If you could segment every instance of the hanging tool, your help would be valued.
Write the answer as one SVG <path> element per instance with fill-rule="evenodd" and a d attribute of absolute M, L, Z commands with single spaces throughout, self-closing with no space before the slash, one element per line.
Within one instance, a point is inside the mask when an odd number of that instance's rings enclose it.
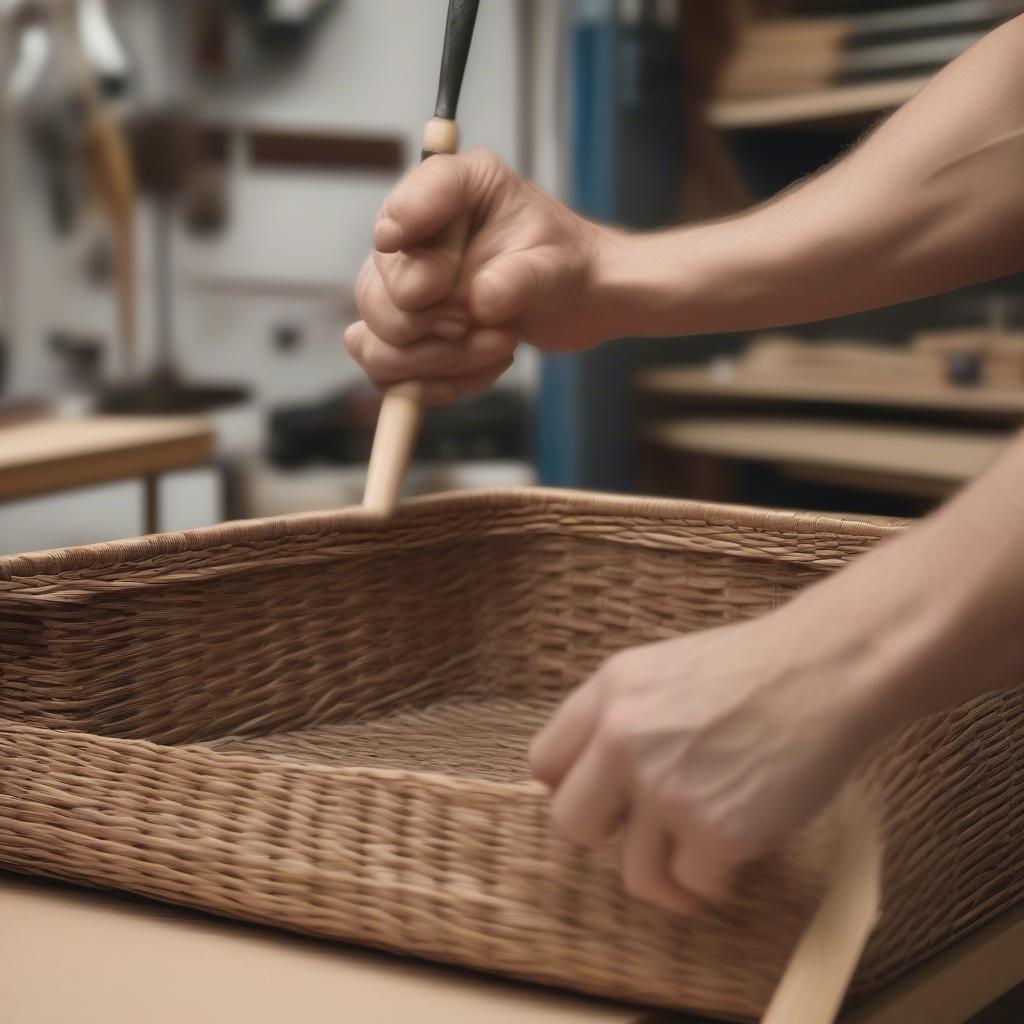
<path fill-rule="evenodd" d="M 38 88 L 51 55 L 50 33 L 38 9 L 15 5 L 8 1 L 0 7 L 0 32 L 2 36 L 2 93 L 0 97 L 0 392 L 4 391 L 20 328 L 18 259 L 16 242 L 18 206 L 16 195 L 17 163 L 17 131 L 24 106 Z"/>
<path fill-rule="evenodd" d="M 423 412 L 423 385 L 418 382 L 405 382 L 388 389 L 383 398 L 369 463 L 363 507 L 378 514 L 390 516 L 397 504 L 403 477 L 414 450 Z M 427 159 L 436 154 L 449 154 L 457 152 L 459 131 L 455 119 L 458 101 L 480 0 L 450 0 L 443 46 L 437 98 L 434 116 L 426 122 L 423 134 L 422 158 Z M 454 222 L 447 230 L 441 244 L 457 255 L 461 255 L 468 235 L 470 222 L 468 215 Z"/>
<path fill-rule="evenodd" d="M 136 289 L 135 208 L 137 191 L 133 162 L 125 134 L 101 95 L 97 75 L 84 48 L 80 32 L 82 22 L 78 16 L 78 6 L 62 5 L 55 13 L 55 26 L 63 57 L 72 76 L 75 90 L 83 104 L 86 116 L 86 152 L 89 174 L 112 230 L 114 238 L 116 291 L 123 374 L 133 377 L 136 370 Z"/>
<path fill-rule="evenodd" d="M 106 0 L 78 0 L 76 7 L 78 32 L 83 52 L 99 83 L 102 93 L 106 95 L 121 94 L 127 89 L 130 78 L 130 68 L 126 53 L 114 30 Z"/>

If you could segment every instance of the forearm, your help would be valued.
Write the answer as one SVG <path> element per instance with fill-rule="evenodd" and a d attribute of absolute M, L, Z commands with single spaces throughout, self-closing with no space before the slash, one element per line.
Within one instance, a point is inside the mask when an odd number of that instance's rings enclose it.
<path fill-rule="evenodd" d="M 815 642 L 832 646 L 825 662 L 836 666 L 843 707 L 864 723 L 873 739 L 935 710 L 960 704 L 976 696 L 1024 683 L 1024 437 L 1022 433 L 989 471 L 938 512 L 793 602 L 794 618 Z"/>
<path fill-rule="evenodd" d="M 749 212 L 726 221 L 646 235 L 609 234 L 599 276 L 601 299 L 615 333 L 652 335 L 750 329 L 810 321 L 915 298 L 1023 269 L 1024 261 L 1024 18 L 1018 18 L 987 37 L 949 66 L 847 156 L 816 177 Z"/>

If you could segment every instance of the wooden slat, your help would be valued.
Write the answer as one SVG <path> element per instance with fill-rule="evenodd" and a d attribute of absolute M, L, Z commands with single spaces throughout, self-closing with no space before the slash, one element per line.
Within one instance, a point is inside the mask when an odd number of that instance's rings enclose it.
<path fill-rule="evenodd" d="M 849 1012 L 841 1020 L 841 1024 L 964 1024 L 1024 980 L 1024 905 L 1009 912 L 930 961 L 863 1006 Z M 1018 1021 L 1024 1018 L 1009 1008 L 1004 1019 Z"/>

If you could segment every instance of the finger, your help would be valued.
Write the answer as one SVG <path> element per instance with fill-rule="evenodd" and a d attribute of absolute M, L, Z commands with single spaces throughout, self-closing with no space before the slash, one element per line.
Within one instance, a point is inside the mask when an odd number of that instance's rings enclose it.
<path fill-rule="evenodd" d="M 495 258 L 476 274 L 469 286 L 469 307 L 473 316 L 479 323 L 493 326 L 507 323 L 520 314 L 530 301 L 535 301 L 542 291 L 545 277 L 542 266 L 536 258 L 525 253 L 512 253 Z"/>
<path fill-rule="evenodd" d="M 709 842 L 697 834 L 688 834 L 681 840 L 677 840 L 670 867 L 670 874 L 676 885 L 706 904 L 717 904 L 727 898 L 732 888 L 735 873 L 742 859 L 730 853 L 719 844 Z"/>
<path fill-rule="evenodd" d="M 475 331 L 465 343 L 432 337 L 403 346 L 390 345 L 375 334 L 363 320 L 348 327 L 344 337 L 346 348 L 376 385 L 383 386 L 403 381 L 440 379 L 451 387 L 454 398 L 492 382 L 510 366 L 517 338 L 512 333 L 493 330 Z"/>
<path fill-rule="evenodd" d="M 453 295 L 459 270 L 459 263 L 448 250 L 419 247 L 393 254 L 374 253 L 373 259 L 384 285 L 393 304 L 400 309 L 409 312 L 419 312 L 441 303 Z"/>
<path fill-rule="evenodd" d="M 532 772 L 537 779 L 552 788 L 557 787 L 588 744 L 595 730 L 603 704 L 600 688 L 591 680 L 576 688 L 562 704 L 553 717 L 534 739 L 530 747 L 529 758 Z"/>
<path fill-rule="evenodd" d="M 555 829 L 566 838 L 582 845 L 593 846 L 611 837 L 621 823 L 628 806 L 627 796 L 624 781 L 608 754 L 607 745 L 596 735 L 571 768 L 555 792 L 551 812 Z"/>
<path fill-rule="evenodd" d="M 514 359 L 508 358 L 492 367 L 476 372 L 449 379 L 427 381 L 424 386 L 424 402 L 429 405 L 446 405 L 465 397 L 485 390 L 492 386 L 504 372 L 513 365 Z"/>
<path fill-rule="evenodd" d="M 699 910 L 697 901 L 675 883 L 671 874 L 672 840 L 657 816 L 642 809 L 630 817 L 622 843 L 622 875 L 626 890 L 632 897 L 674 913 L 689 914 Z"/>
<path fill-rule="evenodd" d="M 504 165 L 492 154 L 480 150 L 456 155 L 435 155 L 414 168 L 401 180 L 382 205 L 374 231 L 374 246 L 380 253 L 392 253 L 427 243 L 462 215 L 476 210 L 505 173 Z"/>
<path fill-rule="evenodd" d="M 402 346 L 432 336 L 453 340 L 462 340 L 469 331 L 469 318 L 457 309 L 433 308 L 420 312 L 408 312 L 395 305 L 379 273 L 371 262 L 371 269 L 359 289 L 359 308 L 367 325 L 376 336 L 394 346 Z"/>
<path fill-rule="evenodd" d="M 345 345 L 350 354 L 376 386 L 383 387 L 399 382 L 433 376 L 447 376 L 457 371 L 464 357 L 464 345 L 459 342 L 430 338 L 402 347 L 387 344 L 371 331 L 363 320 L 347 328 L 344 337 Z"/>

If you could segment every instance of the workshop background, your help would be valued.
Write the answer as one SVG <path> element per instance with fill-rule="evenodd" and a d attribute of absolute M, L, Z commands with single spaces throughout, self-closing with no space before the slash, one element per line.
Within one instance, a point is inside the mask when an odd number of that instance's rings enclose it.
<path fill-rule="evenodd" d="M 339 341 L 355 314 L 352 290 L 380 201 L 418 156 L 420 131 L 435 89 L 446 0 L 53 0 L 49 3 L 0 2 L 0 552 L 8 553 L 355 503 L 361 496 L 377 401 Z M 1024 309 L 1018 277 L 904 306 L 768 334 L 615 342 L 585 355 L 541 357 L 527 347 L 494 391 L 427 417 L 408 492 L 536 483 L 853 512 L 919 515 L 981 470 L 1024 418 Z M 511 166 L 588 215 L 640 229 L 722 216 L 765 198 L 830 161 L 947 62 L 1024 3 L 704 2 L 680 0 L 504 0 L 482 4 L 459 117 L 465 146 L 491 148 Z"/>

